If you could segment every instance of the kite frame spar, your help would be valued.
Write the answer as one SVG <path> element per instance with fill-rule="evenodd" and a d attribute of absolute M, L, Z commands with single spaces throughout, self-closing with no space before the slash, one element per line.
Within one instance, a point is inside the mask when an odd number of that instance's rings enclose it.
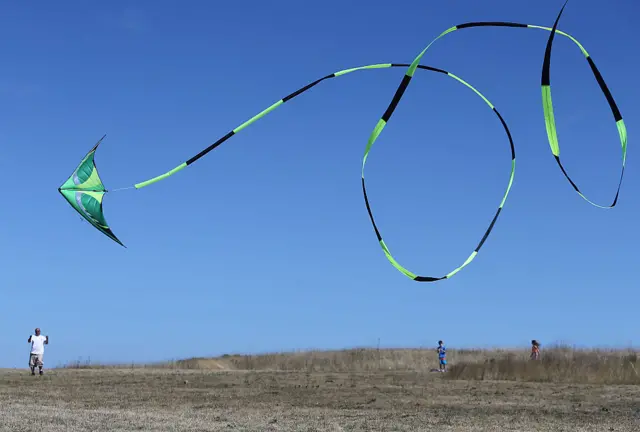
<path fill-rule="evenodd" d="M 414 281 L 423 282 L 432 282 L 449 278 L 466 266 L 475 258 L 491 232 L 502 210 L 512 186 L 515 174 L 515 147 L 507 124 L 495 107 L 484 95 L 460 77 L 441 69 L 418 64 L 431 45 L 444 36 L 457 30 L 479 27 L 505 27 L 539 29 L 549 31 L 550 35 L 547 41 L 542 69 L 541 85 L 543 110 L 548 140 L 552 153 L 562 172 L 575 190 L 584 200 L 599 208 L 612 208 L 616 205 L 621 187 L 626 162 L 627 142 L 627 130 L 621 114 L 602 76 L 588 52 L 574 37 L 556 28 L 566 5 L 567 0 L 560 11 L 552 28 L 511 22 L 469 22 L 449 28 L 436 37 L 413 61 L 410 65 L 391 63 L 369 65 L 342 70 L 318 79 L 286 96 L 232 130 L 196 155 L 169 171 L 165 173 L 123 189 L 138 189 L 148 186 L 171 176 L 197 161 L 237 133 L 285 103 L 326 80 L 362 70 L 402 67 L 408 68 L 389 105 L 369 136 L 362 162 L 362 189 L 367 210 L 378 241 L 386 257 L 395 268 Z M 511 154 L 511 171 L 507 189 L 493 218 L 479 243 L 463 264 L 443 276 L 437 277 L 416 275 L 399 264 L 394 258 L 385 243 L 375 222 L 366 191 L 364 176 L 364 169 L 369 152 L 390 119 L 415 73 L 419 69 L 445 74 L 463 84 L 480 96 L 494 112 L 500 121 L 509 139 Z M 622 169 L 615 197 L 611 205 L 603 206 L 590 201 L 580 190 L 567 173 L 560 160 L 560 152 L 551 96 L 550 75 L 550 63 L 553 39 L 556 33 L 566 37 L 577 45 L 585 57 L 609 105 L 616 123 L 622 147 Z M 102 205 L 104 194 L 108 192 L 104 187 L 95 166 L 94 155 L 104 135 L 85 157 L 69 179 L 58 189 L 72 206 L 78 212 L 95 227 L 120 245 L 125 246 L 110 229 L 103 214 Z"/>

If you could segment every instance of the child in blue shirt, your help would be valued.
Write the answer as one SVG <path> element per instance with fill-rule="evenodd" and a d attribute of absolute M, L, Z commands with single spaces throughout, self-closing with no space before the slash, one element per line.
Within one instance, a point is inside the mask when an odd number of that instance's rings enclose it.
<path fill-rule="evenodd" d="M 441 341 L 438 341 L 438 347 L 437 349 L 439 361 L 439 371 L 442 372 L 446 372 L 446 367 L 447 363 L 446 358 L 446 348 L 443 344 L 443 340 L 439 340 Z"/>

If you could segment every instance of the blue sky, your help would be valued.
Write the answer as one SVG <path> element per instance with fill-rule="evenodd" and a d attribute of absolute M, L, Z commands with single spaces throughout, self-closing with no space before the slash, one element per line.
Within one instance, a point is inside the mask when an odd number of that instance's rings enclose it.
<path fill-rule="evenodd" d="M 347 2 L 332 0 L 314 8 L 299 1 L 259 2 L 201 2 L 187 2 L 29 3 L 11 3 L 1 17 L 0 122 L 0 175 L 5 188 L 0 229 L 0 367 L 26 367 L 28 351 L 26 339 L 36 325 L 52 338 L 45 357 L 48 366 L 81 359 L 104 362 L 161 360 L 181 357 L 363 345 L 432 346 L 441 338 L 451 347 L 526 345 L 531 338 L 587 345 L 628 345 L 634 343 L 638 301 L 636 269 L 640 180 L 635 159 L 635 128 L 638 121 L 637 57 L 629 47 L 640 38 L 631 20 L 640 10 L 635 1 L 602 7 L 595 1 L 569 2 L 559 26 L 577 38 L 592 55 L 618 103 L 629 130 L 628 168 L 618 206 L 613 210 L 594 209 L 574 192 L 553 160 L 546 138 L 539 84 L 547 31 L 487 27 L 454 32 L 433 45 L 421 63 L 447 69 L 473 84 L 497 106 L 511 129 L 516 144 L 517 170 L 512 192 L 494 231 L 475 261 L 452 279 L 434 284 L 417 284 L 397 272 L 384 257 L 370 225 L 361 192 L 360 165 L 367 139 L 405 73 L 403 68 L 359 72 L 326 82 L 262 119 L 181 173 L 145 189 L 108 193 L 104 203 L 107 220 L 129 249 L 122 248 L 85 223 L 55 191 L 102 133 L 108 134 L 95 159 L 107 188 L 126 187 L 169 170 L 288 93 L 332 71 L 374 63 L 409 62 L 442 30 L 469 21 L 512 21 L 551 26 L 562 4 L 559 0 L 529 2 L 460 0 L 453 2 L 405 1 L 400 9 L 381 1 Z M 397 259 L 415 273 L 439 277 L 461 264 L 479 241 L 502 197 L 511 169 L 508 141 L 497 119 L 478 96 L 444 75 L 418 71 L 393 118 L 370 152 L 366 174 L 370 202 L 383 236 Z M 562 156 L 566 167 L 588 197 L 601 204 L 611 203 L 620 171 L 620 146 L 612 115 L 580 51 L 564 37 L 555 39 L 551 77 Z"/>

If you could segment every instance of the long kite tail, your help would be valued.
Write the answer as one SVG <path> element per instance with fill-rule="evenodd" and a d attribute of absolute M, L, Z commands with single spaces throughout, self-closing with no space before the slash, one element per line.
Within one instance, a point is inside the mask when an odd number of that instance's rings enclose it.
<path fill-rule="evenodd" d="M 611 208 L 616 205 L 622 182 L 626 160 L 627 132 L 622 116 L 611 94 L 593 60 L 583 46 L 574 37 L 556 28 L 568 1 L 567 0 L 560 11 L 552 28 L 534 25 L 509 22 L 470 22 L 451 27 L 443 32 L 424 48 L 411 64 L 383 63 L 346 69 L 325 76 L 314 81 L 286 96 L 232 130 L 196 155 L 166 173 L 136 184 L 132 187 L 138 189 L 151 185 L 172 175 L 192 164 L 245 128 L 268 114 L 280 106 L 314 87 L 323 81 L 363 70 L 402 67 L 408 68 L 390 103 L 369 136 L 362 161 L 362 189 L 367 210 L 378 241 L 388 259 L 394 267 L 411 279 L 422 282 L 432 282 L 449 278 L 466 266 L 474 259 L 490 234 L 501 212 L 510 191 L 515 175 L 515 149 L 511 134 L 504 119 L 490 101 L 476 89 L 461 78 L 444 70 L 419 64 L 422 58 L 431 45 L 444 36 L 457 30 L 480 27 L 504 27 L 538 29 L 550 32 L 545 51 L 541 78 L 543 110 L 549 143 L 553 155 L 564 175 L 579 195 L 589 203 L 600 208 Z M 494 112 L 502 125 L 509 141 L 511 156 L 511 170 L 507 188 L 492 220 L 477 246 L 462 265 L 441 277 L 419 276 L 401 266 L 393 257 L 376 225 L 366 191 L 364 176 L 364 168 L 371 148 L 390 119 L 414 75 L 416 70 L 425 70 L 445 74 L 463 84 L 480 96 Z M 622 147 L 622 168 L 620 178 L 613 203 L 608 206 L 598 205 L 589 200 L 579 189 L 575 182 L 571 179 L 560 161 L 560 152 L 552 105 L 550 85 L 550 63 L 553 39 L 557 33 L 573 41 L 585 56 L 596 79 L 610 106 L 617 126 Z"/>

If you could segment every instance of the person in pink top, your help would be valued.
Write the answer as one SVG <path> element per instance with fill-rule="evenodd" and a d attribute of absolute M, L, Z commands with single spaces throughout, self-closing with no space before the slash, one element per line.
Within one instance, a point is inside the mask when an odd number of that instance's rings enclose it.
<path fill-rule="evenodd" d="M 540 345 L 538 341 L 536 340 L 532 340 L 531 343 L 531 350 L 530 359 L 534 360 L 538 360 L 540 356 Z"/>

